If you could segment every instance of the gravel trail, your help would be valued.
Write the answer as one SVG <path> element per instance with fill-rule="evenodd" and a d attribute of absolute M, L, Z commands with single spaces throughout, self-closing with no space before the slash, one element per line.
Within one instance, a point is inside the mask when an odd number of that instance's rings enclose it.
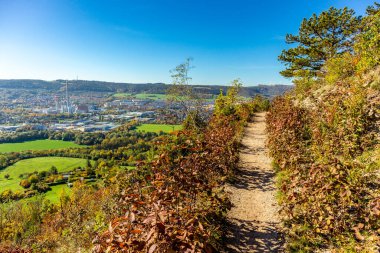
<path fill-rule="evenodd" d="M 266 252 L 270 253 L 283 252 L 283 242 L 280 230 L 280 225 L 279 208 L 275 196 L 276 192 L 274 180 L 275 174 L 271 167 L 271 160 L 268 156 L 265 146 L 266 137 L 265 124 L 265 113 L 259 113 L 254 116 L 253 122 L 247 125 L 242 142 L 242 148 L 240 152 L 240 164 L 233 184 L 228 185 L 227 189 L 230 193 L 233 206 L 228 215 L 228 226 L 226 248 L 225 252 L 237 253 L 240 252 Z"/>

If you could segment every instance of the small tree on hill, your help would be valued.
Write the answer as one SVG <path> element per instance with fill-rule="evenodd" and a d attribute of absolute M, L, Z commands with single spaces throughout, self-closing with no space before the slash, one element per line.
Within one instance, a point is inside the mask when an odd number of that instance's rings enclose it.
<path fill-rule="evenodd" d="M 192 58 L 188 58 L 184 63 L 180 64 L 174 69 L 171 71 L 173 80 L 173 84 L 168 88 L 167 93 L 168 97 L 168 101 L 171 107 L 170 109 L 174 109 L 177 115 L 176 116 L 185 121 L 183 123 L 185 129 L 192 129 L 197 131 L 201 129 L 206 126 L 207 115 L 203 108 L 204 102 L 198 93 L 195 92 L 193 88 L 190 84 L 190 80 L 192 79 L 189 75 L 189 71 L 193 68 L 191 65 Z"/>
<path fill-rule="evenodd" d="M 220 94 L 215 101 L 215 108 L 214 113 L 218 115 L 224 115 L 226 116 L 235 114 L 236 110 L 236 104 L 238 101 L 238 95 L 240 90 L 242 86 L 241 80 L 240 79 L 236 79 L 231 82 L 231 87 L 228 88 L 227 93 L 224 97 L 222 90 L 221 90 Z"/>
<path fill-rule="evenodd" d="M 49 171 L 50 173 L 55 175 L 58 174 L 58 169 L 54 166 L 52 166 Z"/>

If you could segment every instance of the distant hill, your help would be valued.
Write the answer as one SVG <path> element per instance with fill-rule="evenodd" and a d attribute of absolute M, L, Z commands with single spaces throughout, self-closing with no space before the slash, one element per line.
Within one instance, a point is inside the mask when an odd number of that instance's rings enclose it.
<path fill-rule="evenodd" d="M 76 80 L 68 81 L 70 91 L 90 92 L 103 92 L 112 93 L 116 92 L 135 93 L 165 94 L 167 88 L 170 87 L 170 84 L 160 83 L 121 83 L 98 81 Z M 64 89 L 66 81 L 64 80 L 46 81 L 42 80 L 22 79 L 16 79 L 4 80 L 0 80 L 0 88 L 15 89 L 40 89 L 54 91 L 54 90 L 58 91 Z M 260 94 L 267 97 L 271 97 L 282 94 L 293 87 L 289 85 L 257 85 L 259 86 L 245 87 L 242 88 L 241 94 L 248 97 Z M 194 89 L 201 93 L 206 94 L 219 95 L 221 88 L 225 93 L 228 87 L 229 86 L 199 85 L 193 85 Z"/>

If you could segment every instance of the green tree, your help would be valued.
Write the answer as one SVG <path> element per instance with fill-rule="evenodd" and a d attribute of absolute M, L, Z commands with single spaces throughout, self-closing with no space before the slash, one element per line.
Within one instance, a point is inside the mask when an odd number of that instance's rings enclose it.
<path fill-rule="evenodd" d="M 34 175 L 29 176 L 28 181 L 31 183 L 37 183 L 39 180 L 37 175 L 36 174 L 32 174 Z"/>
<path fill-rule="evenodd" d="M 192 129 L 197 131 L 201 129 L 206 126 L 207 115 L 203 107 L 204 102 L 199 93 L 195 92 L 193 88 L 189 83 L 192 78 L 189 75 L 189 71 L 194 67 L 191 66 L 192 58 L 188 58 L 184 63 L 180 64 L 174 69 L 170 71 L 172 75 L 171 76 L 173 79 L 173 84 L 168 88 L 167 92 L 169 104 L 171 105 L 172 109 L 175 109 L 177 116 L 172 115 L 184 120 L 183 124 L 185 129 Z"/>
<path fill-rule="evenodd" d="M 328 11 L 324 11 L 318 17 L 315 13 L 310 19 L 304 19 L 301 24 L 298 35 L 287 34 L 286 41 L 289 44 L 295 44 L 297 46 L 283 51 L 279 57 L 280 61 L 285 64 L 286 69 L 280 72 L 284 77 L 294 78 L 295 77 L 315 77 L 321 69 L 325 62 L 329 59 L 337 55 L 343 54 L 347 52 L 352 52 L 353 48 L 354 38 L 360 30 L 360 26 L 361 18 L 356 16 L 354 10 L 346 8 L 338 9 L 331 7 Z"/>
<path fill-rule="evenodd" d="M 92 166 L 91 162 L 88 158 L 86 161 L 86 163 L 88 168 L 91 168 Z"/>
<path fill-rule="evenodd" d="M 50 173 L 55 175 L 58 174 L 58 169 L 53 165 L 50 169 L 49 171 Z"/>
<path fill-rule="evenodd" d="M 357 36 L 355 48 L 356 52 L 360 57 L 359 68 L 364 71 L 372 68 L 380 64 L 380 4 L 376 3 L 374 5 L 367 8 L 367 16 L 363 18 L 362 25 L 362 33 Z"/>
<path fill-rule="evenodd" d="M 31 186 L 31 182 L 30 184 L 29 180 L 25 179 L 20 181 L 20 186 L 22 186 L 24 188 L 29 188 Z"/>
<path fill-rule="evenodd" d="M 228 88 L 226 96 L 224 96 L 222 91 L 221 89 L 220 94 L 217 98 L 215 102 L 215 108 L 214 113 L 218 115 L 226 115 L 224 116 L 232 115 L 236 113 L 236 106 L 239 101 L 239 99 L 238 95 L 240 90 L 243 85 L 240 79 L 236 79 L 231 82 L 231 87 Z"/>

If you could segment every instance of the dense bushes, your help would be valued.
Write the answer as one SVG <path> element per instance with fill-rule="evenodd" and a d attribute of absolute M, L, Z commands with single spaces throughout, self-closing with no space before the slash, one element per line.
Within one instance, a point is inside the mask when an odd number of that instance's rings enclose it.
<path fill-rule="evenodd" d="M 62 252 L 79 252 L 84 250 L 90 248 L 92 239 L 95 235 L 97 230 L 103 230 L 107 225 L 114 213 L 114 192 L 111 186 L 107 188 L 86 185 L 79 183 L 75 183 L 70 196 L 63 192 L 59 200 L 59 204 L 52 204 L 49 200 L 44 200 L 42 196 L 38 196 L 24 201 L 16 201 L 0 204 L 0 252 L 57 252 L 57 248 Z"/>
<path fill-rule="evenodd" d="M 244 124 L 250 116 L 255 103 L 249 104 L 238 103 L 230 97 L 221 95 L 219 98 L 227 103 L 220 103 L 207 127 L 200 133 L 196 131 L 181 131 L 175 136 L 171 136 L 159 143 L 158 157 L 151 162 L 144 165 L 119 179 L 119 213 L 126 214 L 112 221 L 109 230 L 95 238 L 94 252 L 103 252 L 107 250 L 117 252 L 217 252 L 222 234 L 220 222 L 229 206 L 229 202 L 221 188 L 222 184 L 237 163 L 239 138 L 242 132 Z"/>
<path fill-rule="evenodd" d="M 295 252 L 311 252 L 328 248 L 336 252 L 377 252 L 380 245 L 380 189 L 379 166 L 380 162 L 379 149 L 379 114 L 380 103 L 376 86 L 368 85 L 378 78 L 374 74 L 377 70 L 379 62 L 376 55 L 371 56 L 363 51 L 379 49 L 375 37 L 371 37 L 377 28 L 367 26 L 367 21 L 378 23 L 378 9 L 368 16 L 363 19 L 365 29 L 359 35 L 355 46 L 358 50 L 328 59 L 322 68 L 323 72 L 316 78 L 300 78 L 296 80 L 296 88 L 291 94 L 274 100 L 267 116 L 267 127 L 269 136 L 268 145 L 278 173 L 278 183 L 280 191 L 280 201 L 284 217 L 289 250 Z M 366 33 L 372 34 L 369 38 Z"/>
<path fill-rule="evenodd" d="M 315 110 L 309 110 L 296 106 L 287 98 L 276 99 L 267 117 L 269 137 L 269 146 L 276 165 L 279 171 L 279 185 L 282 194 L 281 198 L 282 210 L 286 218 L 286 223 L 290 242 L 289 246 L 293 250 L 313 251 L 317 247 L 348 247 L 356 241 L 363 246 L 370 247 L 370 240 L 376 238 L 379 227 L 379 214 L 374 208 L 379 200 L 380 194 L 378 171 L 374 162 L 367 158 L 363 158 L 364 151 L 369 151 L 375 148 L 371 130 L 372 126 L 365 114 L 365 103 L 351 95 L 344 98 L 342 94 L 323 101 Z"/>
<path fill-rule="evenodd" d="M 47 139 L 55 140 L 72 141 L 78 144 L 83 145 L 92 145 L 99 144 L 105 137 L 105 133 L 85 133 L 77 131 L 57 131 L 43 130 L 23 129 L 25 130 L 20 130 L 14 133 L 13 132 L 9 133 L 0 133 L 0 143 L 15 143 L 29 141 Z"/>

